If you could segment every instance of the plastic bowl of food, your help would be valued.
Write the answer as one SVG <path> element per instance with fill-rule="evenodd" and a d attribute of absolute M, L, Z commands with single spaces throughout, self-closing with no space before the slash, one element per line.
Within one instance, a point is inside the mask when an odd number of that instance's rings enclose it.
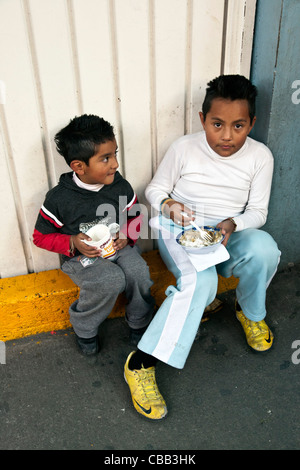
<path fill-rule="evenodd" d="M 212 235 L 212 242 L 208 242 L 201 237 L 201 233 L 197 230 L 193 228 L 186 229 L 179 233 L 176 238 L 177 243 L 188 252 L 191 253 L 205 254 L 215 252 L 220 245 L 224 239 L 224 236 L 219 228 L 208 226 L 204 226 L 203 229 Z"/>

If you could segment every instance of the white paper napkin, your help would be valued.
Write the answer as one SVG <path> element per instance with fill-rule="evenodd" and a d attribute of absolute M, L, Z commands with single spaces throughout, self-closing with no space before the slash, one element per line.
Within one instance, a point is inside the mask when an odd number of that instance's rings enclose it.
<path fill-rule="evenodd" d="M 201 254 L 191 253 L 187 252 L 182 246 L 178 244 L 176 240 L 176 236 L 182 231 L 182 227 L 172 227 L 173 231 L 174 232 L 170 231 L 160 223 L 159 216 L 150 219 L 149 224 L 152 229 L 158 230 L 168 235 L 166 239 L 169 239 L 172 244 L 176 244 L 179 250 L 183 250 L 190 260 L 194 266 L 197 271 L 202 271 L 210 267 L 225 261 L 230 258 L 229 252 L 227 250 L 225 246 L 221 244 L 214 252 Z"/>
<path fill-rule="evenodd" d="M 192 263 L 197 271 L 201 271 L 207 269 L 207 268 L 215 265 L 225 261 L 230 258 L 230 256 L 225 246 L 221 244 L 214 252 L 210 253 L 203 254 L 187 253 Z M 184 249 L 183 247 L 180 248 Z"/>

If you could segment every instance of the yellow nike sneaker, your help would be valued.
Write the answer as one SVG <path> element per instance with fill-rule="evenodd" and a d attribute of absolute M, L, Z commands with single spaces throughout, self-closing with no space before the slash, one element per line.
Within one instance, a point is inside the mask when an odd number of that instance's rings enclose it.
<path fill-rule="evenodd" d="M 167 413 L 167 409 L 166 404 L 158 388 L 155 377 L 155 367 L 151 367 L 146 369 L 142 367 L 141 369 L 129 370 L 128 365 L 131 357 L 134 353 L 133 350 L 128 357 L 124 367 L 124 377 L 130 389 L 133 404 L 137 412 L 149 419 L 156 420 L 162 419 Z"/>
<path fill-rule="evenodd" d="M 236 300 L 235 306 L 237 319 L 239 320 L 244 330 L 246 337 L 247 342 L 250 347 L 257 351 L 261 352 L 270 349 L 273 343 L 274 338 L 273 334 L 267 325 L 264 320 L 257 322 L 252 321 L 247 318 L 244 314 L 242 310 L 237 301 Z"/>

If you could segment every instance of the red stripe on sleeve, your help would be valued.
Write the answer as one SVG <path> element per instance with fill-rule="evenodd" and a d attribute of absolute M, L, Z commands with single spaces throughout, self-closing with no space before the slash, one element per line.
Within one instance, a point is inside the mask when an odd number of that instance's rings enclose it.
<path fill-rule="evenodd" d="M 44 213 L 42 209 L 40 209 L 40 215 L 46 220 L 50 222 L 57 228 L 61 229 L 61 226 L 56 223 L 53 219 Z"/>
<path fill-rule="evenodd" d="M 70 257 L 74 256 L 70 252 L 70 235 L 68 235 L 57 233 L 43 234 L 35 229 L 34 228 L 33 239 L 33 243 L 40 248 L 46 249 L 46 250 L 62 254 Z"/>

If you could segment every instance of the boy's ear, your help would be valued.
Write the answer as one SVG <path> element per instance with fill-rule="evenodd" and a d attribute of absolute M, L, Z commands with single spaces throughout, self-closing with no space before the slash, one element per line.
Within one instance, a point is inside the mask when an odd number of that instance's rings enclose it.
<path fill-rule="evenodd" d="M 199 112 L 200 120 L 203 127 L 204 129 L 205 125 L 205 122 L 203 112 Z"/>
<path fill-rule="evenodd" d="M 70 167 L 76 174 L 81 175 L 83 175 L 84 174 L 85 166 L 84 162 L 83 162 L 79 160 L 74 160 L 70 163 Z"/>
<path fill-rule="evenodd" d="M 256 121 L 256 116 L 254 116 L 254 117 L 251 124 L 251 128 L 249 132 L 251 132 L 251 131 L 253 128 Z"/>

